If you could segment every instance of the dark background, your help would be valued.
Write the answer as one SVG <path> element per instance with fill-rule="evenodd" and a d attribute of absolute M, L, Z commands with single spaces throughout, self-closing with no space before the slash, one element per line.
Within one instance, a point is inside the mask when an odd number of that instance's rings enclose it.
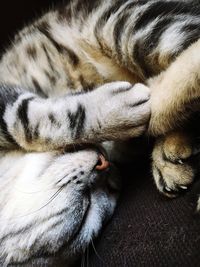
<path fill-rule="evenodd" d="M 200 267 L 200 223 L 199 216 L 194 216 L 195 204 L 195 199 L 191 197 L 191 193 L 174 200 L 169 200 L 159 195 L 154 185 L 150 171 L 150 165 L 148 160 L 140 159 L 139 164 L 135 162 L 132 166 L 123 166 L 121 169 L 123 180 L 123 187 L 121 196 L 118 207 L 112 220 L 106 227 L 94 245 L 89 248 L 82 258 L 82 264 L 87 267 L 123 267 L 127 266 L 134 267 L 150 267 L 175 267 Z M 54 3 L 60 4 L 65 1 L 58 1 L 43 0 L 39 1 L 31 0 L 23 1 L 17 0 L 15 1 L 2 1 L 0 13 L 0 34 L 1 38 L 0 47 L 1 49 L 7 45 L 12 38 L 16 29 L 20 29 L 25 23 L 30 21 L 35 17 L 52 7 Z"/>
<path fill-rule="evenodd" d="M 17 30 L 21 28 L 26 24 L 24 23 L 30 22 L 35 18 L 44 13 L 48 10 L 56 5 L 60 5 L 64 3 L 66 1 L 62 0 L 29 0 L 25 1 L 19 0 L 14 0 L 10 1 L 6 0 L 2 0 L 1 2 L 0 17 L 0 33 L 1 39 L 0 48 L 5 47 L 13 36 L 16 31 Z"/>

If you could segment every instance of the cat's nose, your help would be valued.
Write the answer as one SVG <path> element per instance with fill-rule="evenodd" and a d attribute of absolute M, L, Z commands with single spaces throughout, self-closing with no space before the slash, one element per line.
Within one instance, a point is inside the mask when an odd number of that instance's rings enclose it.
<path fill-rule="evenodd" d="M 108 169 L 110 164 L 109 161 L 108 162 L 103 154 L 99 154 L 99 156 L 95 169 L 99 171 L 104 171 Z"/>

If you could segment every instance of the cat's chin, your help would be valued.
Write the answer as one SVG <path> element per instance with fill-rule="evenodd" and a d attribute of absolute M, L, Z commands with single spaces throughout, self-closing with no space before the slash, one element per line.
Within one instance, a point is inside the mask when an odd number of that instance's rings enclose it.
<path fill-rule="evenodd" d="M 119 196 L 120 188 L 120 181 L 119 176 L 116 171 L 115 167 L 110 169 L 110 170 L 106 178 L 108 183 L 106 184 L 100 180 L 100 185 L 97 184 L 91 189 L 86 192 L 88 201 L 87 207 L 83 216 L 80 222 L 80 226 L 72 237 L 71 237 L 68 249 L 70 249 L 63 254 L 67 253 L 67 257 L 71 258 L 75 255 L 84 253 L 89 244 L 97 237 L 102 228 L 111 218 L 114 212 L 117 202 Z M 102 180 L 105 180 L 105 177 L 102 177 Z"/>

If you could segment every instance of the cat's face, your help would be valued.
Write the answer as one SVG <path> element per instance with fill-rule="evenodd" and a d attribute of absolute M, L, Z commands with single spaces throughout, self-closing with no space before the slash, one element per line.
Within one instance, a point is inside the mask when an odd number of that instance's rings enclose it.
<path fill-rule="evenodd" d="M 0 168 L 3 174 L 4 178 L 0 178 L 0 192 L 1 190 L 0 203 L 6 203 L 0 205 L 0 255 L 3 255 L 1 260 L 11 262 L 24 262 L 28 264 L 32 261 L 37 263 L 37 267 L 41 263 L 45 262 L 49 264 L 54 261 L 57 255 L 60 257 L 69 258 L 75 253 L 82 251 L 99 232 L 103 225 L 112 215 L 115 207 L 119 189 L 118 178 L 112 165 L 108 169 L 108 164 L 105 160 L 105 156 L 96 148 L 85 148 L 85 149 L 63 154 L 55 152 L 41 153 L 32 153 L 24 154 L 21 152 L 15 152 L 4 154 L 0 163 Z"/>

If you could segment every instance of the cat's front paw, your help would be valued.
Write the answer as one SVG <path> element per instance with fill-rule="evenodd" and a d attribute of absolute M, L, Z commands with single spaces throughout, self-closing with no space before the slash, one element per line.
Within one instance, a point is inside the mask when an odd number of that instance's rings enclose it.
<path fill-rule="evenodd" d="M 150 92 L 149 88 L 141 84 L 137 84 L 133 85 L 127 82 L 112 82 L 114 83 L 109 83 L 103 86 L 99 89 L 103 92 L 103 99 L 99 98 L 102 102 L 100 113 L 99 121 L 101 121 L 101 125 L 104 130 L 104 133 L 109 133 L 112 137 L 112 139 L 121 139 L 133 137 L 137 136 L 143 133 L 147 128 L 148 123 L 150 116 Z"/>
<path fill-rule="evenodd" d="M 155 182 L 157 187 L 160 192 L 169 197 L 175 197 L 182 193 L 187 191 L 194 179 L 197 170 L 197 166 L 195 160 L 194 149 L 191 142 L 190 137 L 181 132 L 175 132 L 170 134 L 165 137 L 160 138 L 156 143 L 153 151 L 152 158 L 153 158 L 152 169 Z"/>

